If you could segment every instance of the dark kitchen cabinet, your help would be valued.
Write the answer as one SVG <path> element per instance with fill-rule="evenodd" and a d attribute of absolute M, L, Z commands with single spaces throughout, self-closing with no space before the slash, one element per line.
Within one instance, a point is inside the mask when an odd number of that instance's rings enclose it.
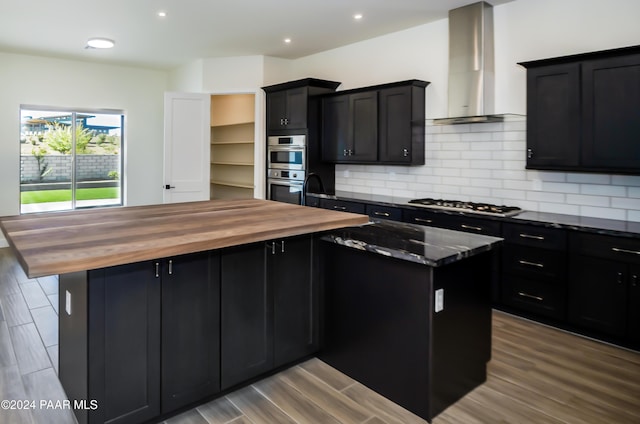
<path fill-rule="evenodd" d="M 310 100 L 318 95 L 333 92 L 341 83 L 311 78 L 299 80 L 263 87 L 266 94 L 266 119 L 267 135 L 307 134 L 309 128 L 316 126 L 319 119 L 319 107 Z"/>
<path fill-rule="evenodd" d="M 576 63 L 570 63 L 527 69 L 527 114 L 528 118 L 527 133 L 527 169 L 548 169 L 568 167 L 578 167 L 580 162 L 580 106 L 581 102 L 580 91 L 580 65 Z"/>
<path fill-rule="evenodd" d="M 565 230 L 524 224 L 504 223 L 503 228 L 503 236 L 504 240 L 501 297 L 502 303 L 518 310 L 553 319 L 564 320 L 566 316 L 567 282 L 567 235 Z"/>
<path fill-rule="evenodd" d="M 383 163 L 405 165 L 424 165 L 425 161 L 425 90 L 423 86 L 409 85 L 379 90 L 379 161 Z"/>
<path fill-rule="evenodd" d="M 322 100 L 322 160 L 337 163 L 382 163 L 402 165 L 424 165 L 425 107 L 425 87 L 430 83 L 423 81 L 411 80 L 344 91 L 324 96 Z"/>
<path fill-rule="evenodd" d="M 221 386 L 224 390 L 278 367 L 309 355 L 318 349 L 318 290 L 312 262 L 312 236 L 304 236 L 253 244 L 228 250 L 221 255 L 222 306 L 221 311 L 221 345 L 222 353 Z"/>
<path fill-rule="evenodd" d="M 66 295 L 60 297 L 60 349 L 60 378 L 69 398 L 78 400 L 95 399 L 100 407 L 94 410 L 76 410 L 79 423 L 139 423 L 213 394 L 219 390 L 218 306 L 219 302 L 216 256 L 207 252 L 153 261 L 147 261 L 69 274 L 60 275 L 60 291 Z"/>
<path fill-rule="evenodd" d="M 640 123 L 636 112 L 640 106 L 640 46 L 520 63 L 527 69 L 527 168 L 570 171 L 639 174 L 640 169 Z"/>
<path fill-rule="evenodd" d="M 402 209 L 397 207 L 372 204 L 367 204 L 365 208 L 365 212 L 369 217 L 374 218 L 385 219 L 397 221 L 402 221 Z"/>
<path fill-rule="evenodd" d="M 221 307 L 221 388 L 224 390 L 267 371 L 273 367 L 273 353 L 271 289 L 267 282 L 266 265 L 266 247 L 264 243 L 256 243 L 232 249 L 221 254 L 221 296 L 223 300 Z"/>
<path fill-rule="evenodd" d="M 220 390 L 220 342 L 219 333 L 220 305 L 219 256 L 206 252 L 163 260 L 162 281 L 162 413 L 169 412 L 216 393 Z"/>
<path fill-rule="evenodd" d="M 370 91 L 325 98 L 322 101 L 322 154 L 323 160 L 339 163 L 374 162 L 378 160 L 378 147 L 377 118 L 378 110 L 377 91 Z"/>
<path fill-rule="evenodd" d="M 576 326 L 603 336 L 625 341 L 638 346 L 638 282 L 640 267 L 640 242 L 636 239 L 593 234 L 573 233 L 570 237 L 571 248 L 569 290 L 569 321 Z"/>
<path fill-rule="evenodd" d="M 345 212 L 357 213 L 361 214 L 365 214 L 365 205 L 359 202 L 337 199 L 327 199 L 321 198 L 319 203 L 319 207 L 326 209 L 335 210 Z"/>
<path fill-rule="evenodd" d="M 273 298 L 274 366 L 277 367 L 298 360 L 315 352 L 319 348 L 318 341 L 319 303 L 317 280 L 313 274 L 313 239 L 307 236 L 268 242 L 268 258 L 267 262 L 268 278 L 272 286 Z"/>
<path fill-rule="evenodd" d="M 272 93 L 267 98 L 267 130 L 292 129 L 306 129 L 307 125 L 307 92 L 306 87 L 300 87 Z"/>

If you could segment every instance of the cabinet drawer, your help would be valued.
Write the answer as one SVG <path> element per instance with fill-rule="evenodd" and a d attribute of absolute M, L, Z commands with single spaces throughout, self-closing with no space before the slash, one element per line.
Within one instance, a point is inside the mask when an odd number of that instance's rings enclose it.
<path fill-rule="evenodd" d="M 501 237 L 501 223 L 497 221 L 488 220 L 465 216 L 447 216 L 448 228 L 460 231 L 498 237 Z"/>
<path fill-rule="evenodd" d="M 572 253 L 593 256 L 628 263 L 640 264 L 640 239 L 627 238 L 604 235 L 574 232 L 570 234 L 570 248 Z"/>
<path fill-rule="evenodd" d="M 428 226 L 443 228 L 448 228 L 448 224 L 445 222 L 447 215 L 440 213 L 435 213 L 431 211 L 425 210 L 404 209 L 402 212 L 402 219 L 404 222 L 421 225 Z"/>
<path fill-rule="evenodd" d="M 526 246 L 522 246 L 510 244 L 506 244 L 503 251 L 504 265 L 505 272 L 531 277 L 535 276 L 540 277 L 557 280 L 563 280 L 566 276 L 566 260 L 565 255 L 553 250 L 541 249 Z"/>
<path fill-rule="evenodd" d="M 535 226 L 518 224 L 504 223 L 503 237 L 505 238 L 505 243 L 510 243 L 549 249 L 562 250 L 566 249 L 567 240 L 566 231 L 560 229 L 539 227 Z"/>
<path fill-rule="evenodd" d="M 566 287 L 555 284 L 549 284 L 544 281 L 514 275 L 506 274 L 503 279 L 502 296 L 503 303 L 521 310 L 528 311 L 539 315 L 561 320 L 564 319 L 566 312 L 565 302 L 566 296 Z"/>
<path fill-rule="evenodd" d="M 346 201 L 342 200 L 326 199 L 320 199 L 320 208 L 335 210 L 354 213 L 365 214 L 365 205 L 361 203 Z"/>
<path fill-rule="evenodd" d="M 388 220 L 402 221 L 402 213 L 401 209 L 393 207 L 376 205 L 366 204 L 366 214 L 373 218 L 390 219 Z"/>

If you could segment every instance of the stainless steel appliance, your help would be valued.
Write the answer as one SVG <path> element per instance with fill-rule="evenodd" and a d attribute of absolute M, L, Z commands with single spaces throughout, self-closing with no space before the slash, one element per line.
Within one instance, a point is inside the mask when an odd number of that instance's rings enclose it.
<path fill-rule="evenodd" d="M 286 136 L 269 136 L 267 140 L 267 199 L 294 204 L 303 204 L 304 198 L 304 184 L 306 176 L 307 161 L 306 140 L 306 135 L 290 135 Z"/>
<path fill-rule="evenodd" d="M 303 204 L 304 196 L 305 171 L 290 170 L 268 169 L 267 190 L 267 199 L 294 204 Z"/>
<path fill-rule="evenodd" d="M 410 200 L 409 203 L 415 206 L 419 206 L 427 208 L 455 211 L 485 215 L 505 217 L 516 215 L 523 211 L 519 207 L 499 205 L 495 205 L 486 203 L 481 203 L 452 200 L 426 198 L 422 199 L 418 199 Z"/>
<path fill-rule="evenodd" d="M 306 150 L 306 135 L 296 135 L 294 136 L 272 136 L 268 137 L 267 150 L 267 167 L 270 171 L 272 169 L 295 170 L 305 170 L 307 165 Z"/>

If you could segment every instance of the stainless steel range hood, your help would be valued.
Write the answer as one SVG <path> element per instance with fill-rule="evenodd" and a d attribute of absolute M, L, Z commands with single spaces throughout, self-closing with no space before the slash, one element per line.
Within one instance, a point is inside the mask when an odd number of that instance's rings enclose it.
<path fill-rule="evenodd" d="M 493 6 L 482 1 L 449 11 L 449 58 L 448 91 L 448 118 L 434 119 L 433 124 L 451 124 L 477 122 L 503 122 L 503 115 L 494 115 L 494 48 L 493 25 Z"/>

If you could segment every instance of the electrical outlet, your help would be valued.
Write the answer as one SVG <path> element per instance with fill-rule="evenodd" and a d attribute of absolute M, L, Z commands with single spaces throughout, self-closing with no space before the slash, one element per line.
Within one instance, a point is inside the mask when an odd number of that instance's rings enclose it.
<path fill-rule="evenodd" d="M 444 308 L 444 289 L 439 289 L 435 291 L 435 303 L 434 307 L 436 313 L 441 312 Z"/>

